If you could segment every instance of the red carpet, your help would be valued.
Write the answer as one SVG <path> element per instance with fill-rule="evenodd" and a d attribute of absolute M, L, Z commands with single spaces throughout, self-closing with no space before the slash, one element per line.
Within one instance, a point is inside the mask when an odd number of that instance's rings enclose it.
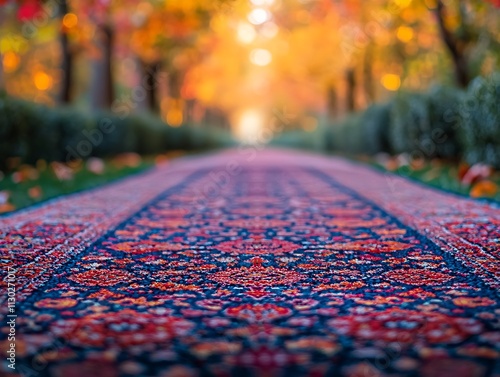
<path fill-rule="evenodd" d="M 34 376 L 153 376 L 170 377 L 213 376 L 404 376 L 453 377 L 500 376 L 500 335 L 499 274 L 500 210 L 498 206 L 455 196 L 342 160 L 292 152 L 257 150 L 240 150 L 199 157 L 185 158 L 143 174 L 94 190 L 72 195 L 0 218 L 2 265 L 2 331 L 3 375 Z M 11 343 L 15 343 L 15 371 L 9 358 Z M 15 288 L 17 301 L 6 301 Z"/>

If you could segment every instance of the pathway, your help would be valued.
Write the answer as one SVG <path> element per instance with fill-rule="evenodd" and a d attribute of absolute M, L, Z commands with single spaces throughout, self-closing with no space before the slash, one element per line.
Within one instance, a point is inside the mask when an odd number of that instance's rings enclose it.
<path fill-rule="evenodd" d="M 0 344 L 8 351 L 8 320 L 15 318 L 16 374 L 28 376 L 155 376 L 170 377 L 215 376 L 448 376 L 459 377 L 500 376 L 500 337 L 499 264 L 500 212 L 498 206 L 455 196 L 342 160 L 298 152 L 271 150 L 235 150 L 199 157 L 188 157 L 102 188 L 65 197 L 0 218 L 3 285 L 16 288 L 16 302 L 10 301 L 11 316 L 1 322 Z M 1 314 L 8 314 L 8 295 L 2 294 Z M 2 370 L 11 373 L 6 360 Z"/>

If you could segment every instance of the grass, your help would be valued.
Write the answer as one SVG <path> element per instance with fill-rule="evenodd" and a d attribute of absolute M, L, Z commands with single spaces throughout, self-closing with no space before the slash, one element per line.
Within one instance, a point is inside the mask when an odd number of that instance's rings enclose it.
<path fill-rule="evenodd" d="M 0 171 L 0 213 L 8 212 L 26 207 L 56 197 L 96 187 L 144 170 L 151 167 L 160 160 L 176 157 L 179 153 L 168 155 L 162 155 L 154 157 L 140 157 L 136 155 L 125 155 L 103 160 L 95 159 L 72 169 L 63 164 L 48 164 L 42 161 L 35 166 L 22 165 L 17 167 L 14 172 L 4 175 Z M 495 193 L 484 193 L 480 190 L 474 190 L 474 185 L 470 186 L 462 184 L 459 178 L 459 167 L 454 163 L 436 160 L 424 163 L 417 166 L 391 164 L 378 162 L 372 159 L 362 158 L 357 160 L 371 165 L 382 171 L 389 171 L 395 174 L 413 179 L 437 188 L 465 195 L 471 195 L 477 197 L 486 197 L 500 201 L 500 192 L 498 188 Z M 500 188 L 500 172 L 495 172 L 487 179 Z"/>
<path fill-rule="evenodd" d="M 367 162 L 371 165 L 383 171 L 388 171 L 394 174 L 410 178 L 436 188 L 468 196 L 484 198 L 488 198 L 500 201 L 500 189 L 496 189 L 496 193 L 486 192 L 483 190 L 479 189 L 478 183 L 471 185 L 465 185 L 460 181 L 459 166 L 455 163 L 437 160 L 427 162 L 415 167 L 408 165 L 394 167 L 385 165 L 372 160 Z M 500 172 L 496 171 L 486 179 L 493 184 L 500 188 Z"/>
<path fill-rule="evenodd" d="M 20 166 L 16 171 L 0 177 L 0 212 L 8 212 L 26 207 L 58 196 L 96 187 L 144 170 L 151 167 L 155 164 L 155 158 L 151 157 L 143 158 L 136 156 L 129 156 L 127 160 L 123 158 L 119 158 L 100 160 L 96 159 L 73 169 L 61 164 L 47 164 L 43 161 L 38 163 L 36 167 L 24 165 Z"/>

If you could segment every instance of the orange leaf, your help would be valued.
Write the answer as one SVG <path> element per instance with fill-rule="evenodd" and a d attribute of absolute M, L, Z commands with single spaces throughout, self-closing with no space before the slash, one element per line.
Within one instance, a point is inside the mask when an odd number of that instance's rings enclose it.
<path fill-rule="evenodd" d="M 473 197 L 491 197 L 495 195 L 498 191 L 498 185 L 495 183 L 491 181 L 487 180 L 482 180 L 474 185 L 470 191 L 470 195 Z"/>

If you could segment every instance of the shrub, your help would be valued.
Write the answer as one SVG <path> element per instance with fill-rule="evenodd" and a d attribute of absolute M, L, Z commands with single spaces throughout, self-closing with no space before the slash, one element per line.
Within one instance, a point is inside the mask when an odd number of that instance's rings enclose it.
<path fill-rule="evenodd" d="M 32 164 L 41 159 L 49 161 L 70 161 L 76 158 L 105 157 L 127 152 L 135 152 L 141 154 L 156 154 L 175 149 L 207 149 L 232 143 L 230 137 L 224 131 L 186 125 L 176 128 L 169 127 L 153 114 L 140 114 L 122 118 L 112 113 L 103 111 L 88 115 L 71 108 L 52 108 L 1 95 L 0 100 L 0 171 L 8 168 L 7 160 L 11 157 L 18 157 L 22 163 Z"/>
<path fill-rule="evenodd" d="M 460 153 L 460 144 L 457 132 L 458 125 L 454 116 L 460 100 L 460 93 L 447 88 L 435 88 L 427 94 L 400 92 L 393 101 L 390 114 L 390 141 L 393 151 L 397 153 L 407 153 L 415 157 L 432 158 L 436 157 L 445 158 L 457 158 Z"/>
<path fill-rule="evenodd" d="M 358 154 L 362 154 L 366 153 L 366 142 L 365 131 L 362 120 L 362 116 L 359 114 L 351 114 L 341 121 L 334 124 L 330 127 L 331 143 L 333 150 L 342 152 L 343 153 L 351 155 Z"/>
<path fill-rule="evenodd" d="M 365 153 L 373 155 L 381 152 L 390 153 L 392 152 L 389 136 L 390 114 L 390 104 L 373 104 L 363 114 L 361 118 L 362 125 L 364 129 L 363 137 L 365 141 Z"/>
<path fill-rule="evenodd" d="M 114 115 L 104 111 L 100 111 L 92 116 L 91 123 L 87 130 L 87 135 L 94 134 L 96 139 L 99 140 L 102 134 L 102 141 L 93 143 L 92 156 L 99 157 L 106 157 L 127 152 L 137 152 L 139 148 L 137 134 L 134 128 L 135 124 L 132 116 L 124 118 Z M 81 130 L 75 134 L 77 142 L 88 139 Z M 139 127 L 145 127 L 141 124 Z"/>
<path fill-rule="evenodd" d="M 487 78 L 478 77 L 471 83 L 458 111 L 460 128 L 464 150 L 464 157 L 467 162 L 471 164 L 481 162 L 489 164 L 500 169 L 500 73 Z"/>
<path fill-rule="evenodd" d="M 455 88 L 439 86 L 431 89 L 428 94 L 430 122 L 432 126 L 432 129 L 430 137 L 434 144 L 435 149 L 431 151 L 431 155 L 438 157 L 449 158 L 459 158 L 462 154 L 462 146 L 460 138 L 458 117 L 456 115 L 461 102 L 464 95 L 463 92 Z"/>
<path fill-rule="evenodd" d="M 345 119 L 343 126 L 343 131 L 345 135 L 344 152 L 348 154 L 364 154 L 366 150 L 365 146 L 367 142 L 365 133 L 365 129 L 362 121 L 362 117 L 358 114 L 352 114 Z"/>
<path fill-rule="evenodd" d="M 390 120 L 391 124 L 390 131 L 390 139 L 393 150 L 397 153 L 410 153 L 414 154 L 421 153 L 421 146 L 427 142 L 431 127 L 429 116 L 429 108 L 427 99 L 423 94 L 405 93 L 402 92 L 397 95 L 393 102 L 391 107 Z"/>
<path fill-rule="evenodd" d="M 0 97 L 0 169 L 5 169 L 8 157 L 20 157 L 22 162 L 32 163 L 41 158 L 49 160 L 59 159 L 60 155 L 58 148 L 58 140 L 60 133 L 57 126 L 58 112 L 47 112 L 43 106 L 5 97 Z"/>
<path fill-rule="evenodd" d="M 323 146 L 327 151 L 335 151 L 347 154 L 406 153 L 413 157 L 457 159 L 463 157 L 471 164 L 483 162 L 500 169 L 500 93 L 500 73 L 487 78 L 476 78 L 465 93 L 455 88 L 437 86 L 425 93 L 417 93 L 401 92 L 387 104 L 374 104 L 361 114 L 351 114 L 344 119 L 323 129 L 321 135 L 324 139 Z M 301 145 L 311 137 L 295 133 L 288 136 L 288 145 Z"/>
<path fill-rule="evenodd" d="M 43 146 L 33 151 L 32 156 L 27 162 L 31 163 L 38 158 L 42 158 L 50 161 L 54 160 L 59 161 L 66 161 L 70 147 L 75 145 L 84 139 L 87 140 L 82 132 L 85 130 L 90 131 L 93 129 L 94 119 L 80 112 L 66 108 L 62 109 L 51 109 L 46 112 L 47 116 L 42 124 L 38 126 L 41 132 L 46 132 L 51 129 L 52 140 L 55 145 L 54 151 L 55 155 L 47 156 L 44 152 Z M 81 157 L 89 157 L 91 153 L 89 155 Z"/>
<path fill-rule="evenodd" d="M 272 138 L 271 145 L 280 147 L 301 149 L 310 150 L 316 150 L 321 149 L 324 147 L 322 138 L 323 132 L 306 132 L 302 130 L 290 130 L 280 133 Z"/>
<path fill-rule="evenodd" d="M 142 114 L 140 115 L 134 115 L 129 117 L 125 120 L 129 129 L 129 131 L 133 136 L 132 138 L 135 143 L 135 148 L 132 148 L 136 153 L 144 155 L 145 154 L 156 154 L 161 153 L 169 149 L 167 145 L 167 140 L 170 127 L 166 126 L 161 120 L 148 114 Z"/>
<path fill-rule="evenodd" d="M 22 154 L 26 148 L 22 145 L 22 134 L 25 133 L 25 123 L 20 101 L 8 101 L 5 96 L 1 96 L 0 99 L 0 169 L 4 169 L 7 162 L 7 158 Z"/>
<path fill-rule="evenodd" d="M 325 134 L 325 138 L 327 138 L 326 146 L 327 150 L 338 151 L 349 155 L 358 154 L 375 154 L 381 152 L 390 152 L 390 146 L 388 134 L 389 124 L 389 104 L 377 104 L 369 107 L 365 112 L 358 114 L 352 114 L 340 121 L 330 126 Z"/>

